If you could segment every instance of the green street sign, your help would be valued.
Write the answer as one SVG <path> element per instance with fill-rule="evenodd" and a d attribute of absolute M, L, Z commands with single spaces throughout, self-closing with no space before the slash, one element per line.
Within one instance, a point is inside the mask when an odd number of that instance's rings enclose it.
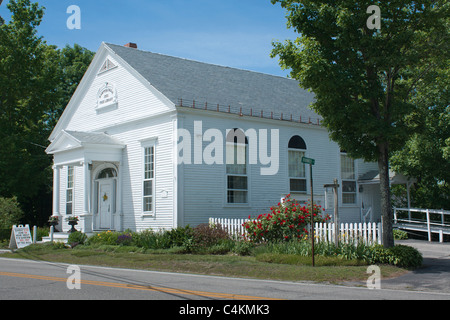
<path fill-rule="evenodd" d="M 305 164 L 315 165 L 315 160 L 310 158 L 304 157 L 303 156 L 301 162 Z"/>

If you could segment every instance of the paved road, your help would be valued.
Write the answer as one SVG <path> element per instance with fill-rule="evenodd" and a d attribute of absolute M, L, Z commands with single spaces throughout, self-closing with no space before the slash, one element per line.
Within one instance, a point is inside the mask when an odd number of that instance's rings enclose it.
<path fill-rule="evenodd" d="M 450 293 L 432 292 L 418 292 L 406 290 L 394 290 L 390 289 L 370 290 L 364 287 L 355 287 L 274 281 L 253 280 L 158 272 L 84 266 L 80 266 L 81 276 L 80 290 L 76 289 L 70 290 L 67 286 L 67 280 L 73 273 L 67 274 L 68 265 L 44 262 L 0 258 L 0 300 L 16 299 L 25 300 L 35 300 L 39 299 L 54 300 L 75 300 L 79 299 L 88 300 L 203 300 L 260 300 L 277 299 L 300 300 L 380 300 L 384 299 L 425 300 L 450 300 Z"/>
<path fill-rule="evenodd" d="M 402 244 L 414 247 L 422 253 L 424 259 L 422 268 L 416 270 L 397 278 L 382 281 L 382 287 L 387 288 L 444 293 L 450 294 L 450 243 L 444 243 L 415 240 L 407 240 L 403 241 L 396 241 L 396 244 Z"/>

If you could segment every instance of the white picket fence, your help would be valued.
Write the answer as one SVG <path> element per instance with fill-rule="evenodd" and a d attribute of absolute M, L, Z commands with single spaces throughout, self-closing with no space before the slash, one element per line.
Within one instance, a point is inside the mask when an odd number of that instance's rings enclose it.
<path fill-rule="evenodd" d="M 366 244 L 382 244 L 382 227 L 381 223 L 341 223 L 339 230 L 339 241 L 345 243 L 350 243 L 352 242 L 356 244 L 362 242 Z M 320 241 L 335 242 L 335 229 L 334 223 L 315 223 L 315 232 L 316 238 Z"/>
<path fill-rule="evenodd" d="M 339 241 L 345 243 L 358 243 L 362 242 L 368 244 L 382 244 L 382 227 L 381 223 L 341 223 L 339 229 L 340 233 Z M 235 239 L 241 239 L 246 230 L 242 225 L 249 220 L 247 219 L 236 219 L 214 218 L 209 218 L 209 225 L 220 225 Z M 315 223 L 315 235 L 317 240 L 320 241 L 335 242 L 335 234 L 334 223 Z M 307 228 L 309 231 L 309 224 Z"/>
<path fill-rule="evenodd" d="M 235 219 L 215 218 L 210 218 L 209 220 L 209 224 L 212 225 L 219 225 L 223 228 L 227 230 L 230 235 L 233 239 L 241 239 L 246 231 L 243 225 L 246 222 L 250 220 L 248 219 Z"/>

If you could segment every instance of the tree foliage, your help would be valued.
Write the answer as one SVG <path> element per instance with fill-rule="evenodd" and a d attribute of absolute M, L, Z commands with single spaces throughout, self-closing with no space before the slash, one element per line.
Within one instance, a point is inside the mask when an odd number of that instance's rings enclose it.
<path fill-rule="evenodd" d="M 45 148 L 48 144 L 47 139 L 55 124 L 89 64 L 93 54 L 87 50 L 76 45 L 72 48 L 68 46 L 61 50 L 49 44 L 36 32 L 44 16 L 44 8 L 28 0 L 10 0 L 7 7 L 11 12 L 11 20 L 0 25 L 0 182 L 0 195 L 9 198 L 15 196 L 23 208 L 29 223 L 43 223 L 51 213 L 51 190 L 52 182 L 51 159 L 45 152 Z"/>
<path fill-rule="evenodd" d="M 298 39 L 274 44 L 272 57 L 279 56 L 282 67 L 291 69 L 291 76 L 299 81 L 301 86 L 314 92 L 317 100 L 311 105 L 324 119 L 323 123 L 328 128 L 331 138 L 335 141 L 353 157 L 378 162 L 380 173 L 381 204 L 383 216 L 384 242 L 387 247 L 393 246 L 392 223 L 392 213 L 389 184 L 389 158 L 393 151 L 400 150 L 413 132 L 411 128 L 411 122 L 421 106 L 415 104 L 412 98 L 417 95 L 417 86 L 424 77 L 438 67 L 436 61 L 449 53 L 448 31 L 449 3 L 445 1 L 422 0 L 418 1 L 360 1 L 340 0 L 336 1 L 284 0 L 271 0 L 287 10 L 287 25 L 299 33 Z M 378 5 L 381 10 L 381 30 L 370 30 L 367 26 L 367 8 L 371 5 Z"/>
<path fill-rule="evenodd" d="M 401 150 L 395 152 L 392 158 L 392 165 L 395 170 L 409 176 L 415 177 L 418 181 L 412 189 L 412 206 L 424 208 L 450 209 L 450 159 L 449 155 L 450 135 L 450 58 L 436 62 L 441 64 L 442 68 L 430 73 L 418 85 L 415 100 L 416 105 L 421 107 L 415 117 L 412 129 L 414 133 Z"/>

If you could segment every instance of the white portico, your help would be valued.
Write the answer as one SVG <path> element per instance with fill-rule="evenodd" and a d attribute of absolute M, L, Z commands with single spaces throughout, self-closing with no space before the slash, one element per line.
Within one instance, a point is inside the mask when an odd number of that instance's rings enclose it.
<path fill-rule="evenodd" d="M 121 179 L 124 144 L 105 133 L 68 131 L 62 130 L 61 132 L 47 149 L 47 153 L 54 155 L 53 215 L 58 216 L 60 221 L 59 230 L 66 231 L 70 228 L 66 220 L 67 216 L 77 216 L 79 220 L 77 229 L 86 233 L 96 230 L 120 230 L 122 222 L 122 200 Z"/>

